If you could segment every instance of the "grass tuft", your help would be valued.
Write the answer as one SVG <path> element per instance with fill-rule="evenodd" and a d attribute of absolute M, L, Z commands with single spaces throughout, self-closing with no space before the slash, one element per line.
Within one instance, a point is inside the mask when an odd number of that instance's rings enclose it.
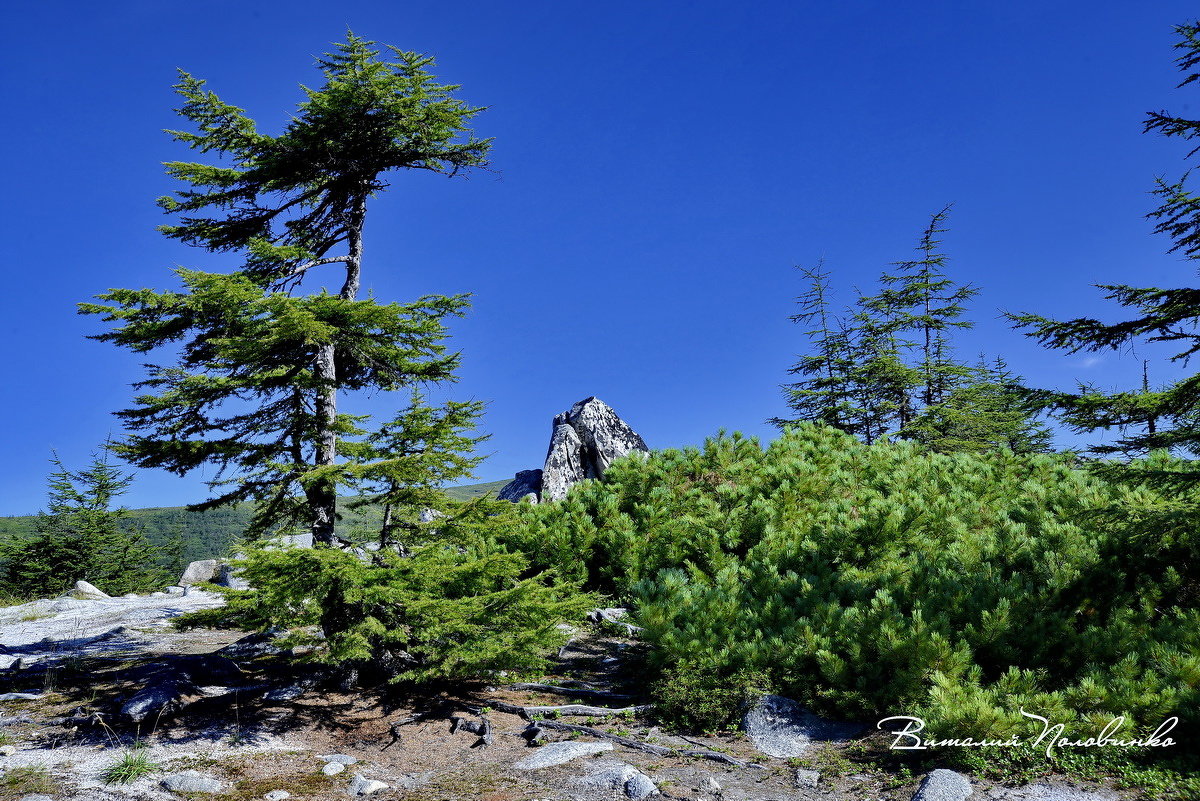
<path fill-rule="evenodd" d="M 133 781 L 158 769 L 159 765 L 151 760 L 143 746 L 137 746 L 125 751 L 120 760 L 105 769 L 101 775 L 106 784 L 125 784 Z"/>

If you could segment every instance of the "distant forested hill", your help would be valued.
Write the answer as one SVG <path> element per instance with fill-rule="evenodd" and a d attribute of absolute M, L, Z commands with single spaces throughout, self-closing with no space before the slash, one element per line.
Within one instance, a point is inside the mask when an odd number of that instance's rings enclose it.
<path fill-rule="evenodd" d="M 250 503 L 202 512 L 189 511 L 184 507 L 162 507 L 130 510 L 129 524 L 140 527 L 155 546 L 163 547 L 172 536 L 179 534 L 184 541 L 183 562 L 215 557 L 225 554 L 246 528 L 252 511 Z M 343 527 L 347 534 L 366 534 L 377 528 L 381 511 L 375 507 L 366 507 L 360 510 L 344 510 Z M 508 481 L 497 481 L 447 488 L 445 493 L 456 500 L 467 500 L 498 492 Z M 0 541 L 33 531 L 36 515 L 0 517 Z"/>

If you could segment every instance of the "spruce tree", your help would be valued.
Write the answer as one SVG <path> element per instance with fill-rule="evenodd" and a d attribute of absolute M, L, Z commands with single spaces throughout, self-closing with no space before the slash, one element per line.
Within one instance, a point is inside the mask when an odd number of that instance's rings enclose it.
<path fill-rule="evenodd" d="M 204 82 L 182 71 L 175 91 L 184 99 L 178 113 L 196 130 L 170 132 L 195 151 L 215 156 L 211 163 L 173 162 L 166 167 L 185 187 L 159 203 L 179 220 L 160 229 L 168 236 L 210 252 L 240 252 L 242 265 L 228 274 L 177 269 L 183 288 L 171 291 L 115 289 L 80 307 L 116 324 L 98 337 L 143 354 L 173 345 L 179 356 L 174 364 L 151 365 L 135 407 L 118 412 L 130 434 L 116 449 L 135 465 L 186 474 L 206 464 L 217 467 L 213 498 L 194 507 L 202 509 L 247 500 L 256 502 L 255 532 L 297 524 L 310 528 L 318 545 L 336 541 L 337 487 L 353 482 L 360 469 L 341 459 L 340 439 L 370 433 L 359 419 L 339 413 L 339 396 L 347 392 L 403 390 L 420 383 L 451 380 L 459 358 L 445 349 L 445 317 L 464 313 L 465 296 L 427 296 L 406 304 L 359 300 L 364 262 L 364 229 L 369 199 L 387 187 L 392 173 L 419 169 L 449 176 L 485 165 L 490 142 L 473 137 L 468 124 L 481 110 L 453 96 L 459 87 L 435 82 L 429 57 L 391 47 L 385 59 L 370 42 L 352 35 L 317 62 L 325 82 L 317 89 L 305 89 L 305 99 L 280 135 L 263 134 L 245 113 L 204 88 Z M 336 293 L 322 288 L 300 293 L 306 281 L 334 282 Z"/>

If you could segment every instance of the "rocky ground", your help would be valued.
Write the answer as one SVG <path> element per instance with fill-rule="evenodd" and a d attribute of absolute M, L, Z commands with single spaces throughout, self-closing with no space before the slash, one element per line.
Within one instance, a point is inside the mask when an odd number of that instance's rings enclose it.
<path fill-rule="evenodd" d="M 909 777 L 877 769 L 869 756 L 883 747 L 881 736 L 806 716 L 784 699 L 772 699 L 748 722 L 750 730 L 698 738 L 660 729 L 631 691 L 639 647 L 612 625 L 582 627 L 540 684 L 481 685 L 434 697 L 407 697 L 390 692 L 350 693 L 328 688 L 314 668 L 301 666 L 259 638 L 232 631 L 176 632 L 169 623 L 180 613 L 219 605 L 219 596 L 193 589 L 154 597 L 84 600 L 68 598 L 0 608 L 0 801 L 179 799 L 343 801 L 352 797 L 422 801 L 569 801 L 659 798 L 719 801 L 911 801 L 1115 801 L 1129 797 L 1113 790 L 1052 781 L 1021 788 L 997 787 L 946 771 Z M 137 775 L 127 782 L 114 781 L 114 765 Z"/>

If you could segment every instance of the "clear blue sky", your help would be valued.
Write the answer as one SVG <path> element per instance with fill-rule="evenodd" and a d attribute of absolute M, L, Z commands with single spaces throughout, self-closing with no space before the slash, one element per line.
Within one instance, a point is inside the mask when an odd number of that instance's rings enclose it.
<path fill-rule="evenodd" d="M 1146 222 L 1153 176 L 1182 172 L 1184 147 L 1140 132 L 1147 109 L 1200 113 L 1198 89 L 1176 90 L 1172 26 L 1196 14 L 1195 3 L 1062 2 L 562 2 L 114 2 L 23 3 L 7 10 L 0 48 L 0 81 L 6 124 L 0 128 L 7 283 L 1 320 L 7 344 L 0 467 L 0 515 L 40 509 L 51 448 L 75 465 L 119 426 L 109 413 L 128 404 L 139 359 L 86 337 L 100 321 L 75 315 L 74 304 L 110 287 L 169 286 L 173 264 L 211 269 L 213 261 L 154 232 L 163 219 L 153 200 L 172 189 L 160 162 L 187 156 L 161 129 L 175 126 L 174 69 L 184 66 L 273 132 L 299 99 L 298 83 L 319 81 L 311 60 L 346 31 L 436 56 L 440 78 L 463 85 L 462 97 L 491 109 L 476 120 L 479 135 L 495 137 L 493 174 L 461 180 L 401 175 L 370 210 L 365 279 L 380 300 L 402 300 L 424 293 L 474 292 L 474 310 L 453 329 L 465 363 L 454 396 L 489 400 L 486 481 L 541 464 L 552 414 L 591 394 L 610 402 L 655 448 L 696 443 L 721 428 L 770 437 L 764 419 L 784 411 L 777 387 L 804 341 L 787 319 L 800 286 L 793 265 L 824 259 L 843 287 L 867 286 L 888 262 L 907 257 L 931 212 L 954 202 L 946 244 L 954 276 L 981 286 L 966 350 L 1001 353 L 1034 383 L 1068 386 L 1076 378 L 1124 387 L 1137 375 L 1135 359 L 1072 357 L 1040 350 L 997 319 L 1000 309 L 1037 311 L 1054 316 L 1107 313 L 1092 283 L 1190 284 L 1195 276 Z M 182 504 L 203 497 L 199 481 L 143 472 L 126 502 L 132 506 Z"/>

